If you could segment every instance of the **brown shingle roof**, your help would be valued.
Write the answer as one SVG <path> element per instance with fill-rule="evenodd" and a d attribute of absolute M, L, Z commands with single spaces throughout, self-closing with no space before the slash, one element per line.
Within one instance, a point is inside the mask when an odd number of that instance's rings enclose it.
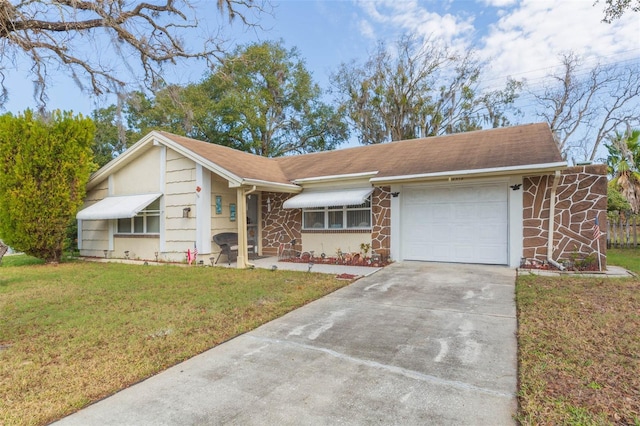
<path fill-rule="evenodd" d="M 290 181 L 285 175 L 279 165 L 272 159 L 255 155 L 223 146 L 176 135 L 166 132 L 157 132 L 179 144 L 200 156 L 216 164 L 237 176 L 246 179 L 256 179 L 279 183 L 290 183 Z"/>
<path fill-rule="evenodd" d="M 563 161 L 547 124 L 531 124 L 504 128 L 469 132 L 443 136 L 417 139 L 351 148 L 277 159 L 287 177 L 293 180 L 303 178 L 373 171 L 378 171 L 377 177 L 382 177 L 507 167 L 552 163 Z"/>
<path fill-rule="evenodd" d="M 563 162 L 547 123 L 538 123 L 497 129 L 483 130 L 450 135 L 402 141 L 271 159 L 257 156 L 221 146 L 161 132 L 165 136 L 240 177 L 287 184 L 296 179 L 378 171 L 377 177 L 381 177 L 512 167 Z"/>

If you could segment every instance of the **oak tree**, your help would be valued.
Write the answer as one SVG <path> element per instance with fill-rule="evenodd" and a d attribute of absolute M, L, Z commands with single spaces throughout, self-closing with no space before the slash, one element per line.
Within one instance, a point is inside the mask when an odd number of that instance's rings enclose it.
<path fill-rule="evenodd" d="M 3 65 L 0 69 L 0 106 L 7 100 L 8 90 L 4 83 L 7 73 L 14 71 L 30 74 L 35 84 L 35 96 L 42 108 L 46 103 L 46 87 L 51 84 L 50 70 L 62 68 L 84 89 L 86 85 L 93 94 L 122 91 L 133 83 L 143 83 L 151 89 L 162 79 L 162 69 L 183 59 L 198 58 L 213 62 L 225 51 L 224 40 L 220 33 L 206 34 L 199 21 L 198 3 L 190 0 L 136 1 L 110 0 L 1 0 L 0 5 L 0 60 Z M 240 19 L 244 24 L 255 25 L 250 18 L 253 12 L 261 12 L 266 4 L 260 0 L 216 0 L 218 11 L 232 19 Z M 126 74 L 132 75 L 130 81 L 125 78 Z"/>
<path fill-rule="evenodd" d="M 322 91 L 313 79 L 296 49 L 286 49 L 281 42 L 262 42 L 239 47 L 233 52 L 225 56 L 220 64 L 200 82 L 183 87 L 169 86 L 149 97 L 141 93 L 135 93 L 128 98 L 125 114 L 128 126 L 142 135 L 151 130 L 165 130 L 263 156 L 273 157 L 296 153 L 312 152 L 332 149 L 348 139 L 348 128 L 341 112 L 322 100 Z"/>
<path fill-rule="evenodd" d="M 136 135 L 131 132 L 122 121 L 122 107 L 114 104 L 107 107 L 94 110 L 91 115 L 96 128 L 94 141 L 92 147 L 94 158 L 94 162 L 100 167 L 106 164 L 117 156 L 125 151 L 131 143 L 135 142 Z"/>

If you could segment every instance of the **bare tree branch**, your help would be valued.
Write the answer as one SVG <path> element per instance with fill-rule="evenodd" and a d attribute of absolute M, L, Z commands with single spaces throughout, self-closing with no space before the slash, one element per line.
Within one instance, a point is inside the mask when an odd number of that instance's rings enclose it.
<path fill-rule="evenodd" d="M 46 91 L 49 80 L 49 69 L 63 68 L 79 83 L 88 81 L 91 91 L 97 95 L 107 92 L 120 92 L 131 83 L 121 71 L 133 71 L 132 80 L 154 89 L 160 81 L 164 66 L 183 59 L 203 59 L 209 62 L 217 61 L 224 52 L 224 40 L 220 37 L 220 33 L 203 37 L 201 43 L 186 45 L 183 37 L 196 35 L 199 26 L 198 12 L 190 0 L 165 0 L 152 3 L 120 0 L 26 0 L 16 1 L 0 0 L 0 83 L 4 83 L 5 75 L 9 68 L 17 69 L 18 57 L 27 58 L 32 64 L 30 71 L 34 78 L 35 96 L 42 108 L 46 103 Z M 268 0 L 216 0 L 217 11 L 233 20 L 238 18 L 246 25 L 258 25 L 249 19 L 249 14 L 264 12 Z M 3 86 L 0 101 L 6 100 L 7 87 Z M 110 56 L 111 52 L 120 59 Z"/>
<path fill-rule="evenodd" d="M 605 0 L 605 11 L 604 9 L 605 17 L 603 18 L 603 22 L 610 23 L 622 17 L 622 15 L 628 11 L 636 12 L 640 12 L 640 0 Z M 601 0 L 596 0 L 594 4 L 598 4 Z"/>
<path fill-rule="evenodd" d="M 605 139 L 609 138 L 622 128 L 628 128 L 640 124 L 640 106 L 637 105 L 640 100 L 640 72 L 634 67 L 629 66 L 620 70 L 615 74 L 611 76 L 610 82 L 613 83 L 608 92 L 608 101 L 603 101 L 601 107 L 605 113 L 598 128 L 589 159 L 590 161 L 594 160 L 598 149 L 600 145 Z"/>
<path fill-rule="evenodd" d="M 622 67 L 613 65 L 609 66 L 595 65 L 588 73 L 586 77 L 580 77 L 581 61 L 574 53 L 568 53 L 561 56 L 562 71 L 549 76 L 551 81 L 545 85 L 541 93 L 536 91 L 530 92 L 538 104 L 537 115 L 546 121 L 555 135 L 558 146 L 565 157 L 580 155 L 582 159 L 594 161 L 601 144 L 622 127 L 640 125 L 640 70 L 633 66 Z"/>
<path fill-rule="evenodd" d="M 368 144 L 446 134 L 478 129 L 486 125 L 497 127 L 509 123 L 505 111 L 511 108 L 520 86 L 517 82 L 510 81 L 504 90 L 483 91 L 478 83 L 483 68 L 471 52 L 463 55 L 456 54 L 437 40 L 416 38 L 410 35 L 401 37 L 392 51 L 380 43 L 377 50 L 363 66 L 355 63 L 343 64 L 331 78 L 339 99 L 355 128 L 361 143 Z"/>

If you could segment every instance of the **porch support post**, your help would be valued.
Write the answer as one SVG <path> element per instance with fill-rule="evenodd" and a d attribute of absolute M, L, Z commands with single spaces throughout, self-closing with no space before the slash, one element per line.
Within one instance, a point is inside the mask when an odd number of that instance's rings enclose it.
<path fill-rule="evenodd" d="M 248 257 L 247 232 L 247 218 L 246 189 L 242 187 L 237 187 L 237 202 L 236 215 L 238 239 L 238 244 L 237 267 L 243 269 L 248 267 L 249 265 L 247 261 Z"/>
<path fill-rule="evenodd" d="M 211 254 L 211 237 L 212 233 L 211 218 L 211 177 L 210 172 L 199 164 L 196 164 L 196 186 L 200 188 L 200 192 L 196 192 L 195 208 L 196 228 L 196 245 L 200 254 Z"/>

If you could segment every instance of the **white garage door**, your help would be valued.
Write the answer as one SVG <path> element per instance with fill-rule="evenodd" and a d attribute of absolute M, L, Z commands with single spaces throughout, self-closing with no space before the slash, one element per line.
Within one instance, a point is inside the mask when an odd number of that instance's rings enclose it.
<path fill-rule="evenodd" d="M 480 185 L 404 187 L 402 191 L 402 213 L 401 217 L 402 241 L 402 257 L 406 260 L 417 260 L 451 262 L 495 264 L 507 264 L 508 219 L 507 186 L 504 182 Z"/>

